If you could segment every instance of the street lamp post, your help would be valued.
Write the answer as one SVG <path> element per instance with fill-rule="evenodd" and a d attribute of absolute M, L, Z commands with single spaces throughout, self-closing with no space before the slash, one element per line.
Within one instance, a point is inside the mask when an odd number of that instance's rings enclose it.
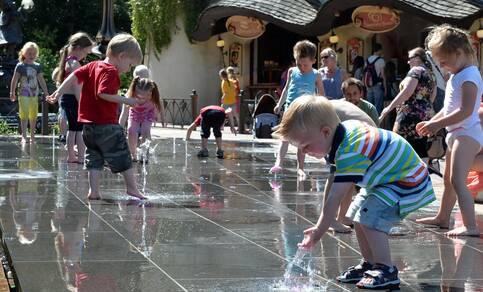
<path fill-rule="evenodd" d="M 114 23 L 113 14 L 113 0 L 103 0 L 103 9 L 102 22 L 101 27 L 96 36 L 96 40 L 98 44 L 95 48 L 94 51 L 101 55 L 105 55 L 108 43 L 116 35 L 116 31 Z"/>

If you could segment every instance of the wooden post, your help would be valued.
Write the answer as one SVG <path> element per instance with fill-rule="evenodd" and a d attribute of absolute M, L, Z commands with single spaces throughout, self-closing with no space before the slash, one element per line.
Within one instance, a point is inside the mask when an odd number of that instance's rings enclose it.
<path fill-rule="evenodd" d="M 197 93 L 195 89 L 193 89 L 191 95 L 190 93 L 191 101 L 191 108 L 193 122 L 195 120 L 198 115 L 198 97 Z"/>

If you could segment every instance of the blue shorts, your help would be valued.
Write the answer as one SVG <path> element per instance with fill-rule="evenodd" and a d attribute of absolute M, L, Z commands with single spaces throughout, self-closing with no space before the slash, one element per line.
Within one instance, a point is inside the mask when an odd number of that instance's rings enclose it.
<path fill-rule="evenodd" d="M 402 220 L 399 210 L 399 204 L 392 206 L 388 205 L 374 195 L 366 195 L 363 187 L 359 194 L 355 197 L 348 210 L 345 216 L 353 221 L 365 226 L 365 227 L 387 233 L 389 233 L 390 229 L 397 223 Z"/>

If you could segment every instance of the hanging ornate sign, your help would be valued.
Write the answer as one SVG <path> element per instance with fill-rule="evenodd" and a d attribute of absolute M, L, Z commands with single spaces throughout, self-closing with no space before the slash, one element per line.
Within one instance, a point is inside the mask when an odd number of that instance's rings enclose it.
<path fill-rule="evenodd" d="M 366 6 L 361 6 L 355 9 L 352 14 L 352 20 L 355 25 L 365 30 L 378 33 L 385 32 L 392 30 L 398 26 L 400 22 L 400 19 L 398 13 L 392 9 L 386 7 L 378 6 L 372 6 L 364 5 Z"/>
<path fill-rule="evenodd" d="M 226 22 L 226 26 L 227 30 L 235 36 L 242 39 L 253 39 L 258 37 L 262 35 L 265 31 L 265 26 L 262 21 L 258 19 L 253 17 L 241 16 L 235 15 L 237 16 L 232 16 L 228 18 Z"/>

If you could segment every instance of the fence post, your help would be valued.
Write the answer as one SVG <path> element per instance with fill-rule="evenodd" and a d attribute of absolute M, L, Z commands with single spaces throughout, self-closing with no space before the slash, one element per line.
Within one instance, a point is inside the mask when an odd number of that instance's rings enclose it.
<path fill-rule="evenodd" d="M 197 93 L 195 89 L 193 89 L 191 95 L 190 93 L 191 101 L 191 108 L 193 122 L 195 120 L 198 115 L 198 97 Z"/>

